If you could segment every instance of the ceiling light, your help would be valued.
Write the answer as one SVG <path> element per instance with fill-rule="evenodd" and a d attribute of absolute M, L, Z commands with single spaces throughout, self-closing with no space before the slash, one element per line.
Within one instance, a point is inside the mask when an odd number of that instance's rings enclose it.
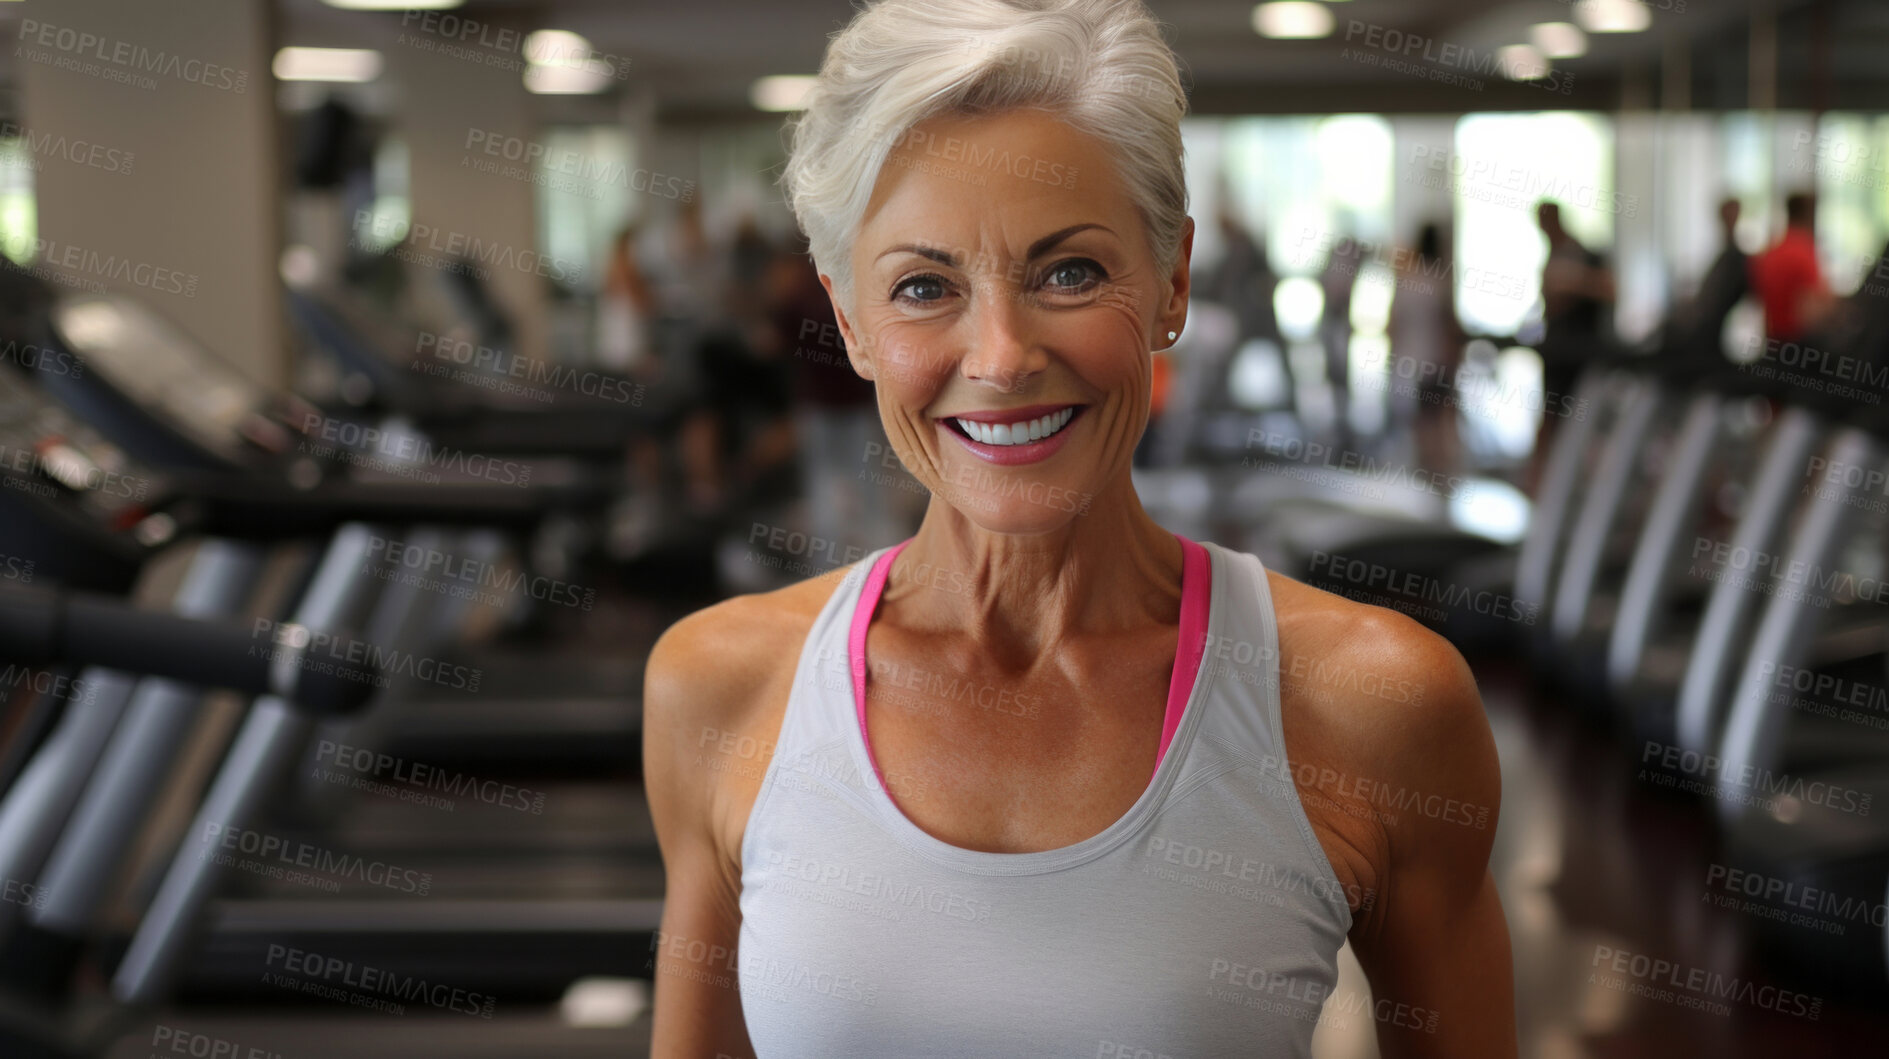
<path fill-rule="evenodd" d="M 285 47 L 278 51 L 272 63 L 273 76 L 282 81 L 358 82 L 371 81 L 381 73 L 383 63 L 382 56 L 375 50 L 301 47 Z"/>
<path fill-rule="evenodd" d="M 1581 0 L 1572 7 L 1576 22 L 1589 33 L 1627 33 L 1645 31 L 1651 24 L 1650 10 L 1637 0 Z"/>
<path fill-rule="evenodd" d="M 779 75 L 759 78 L 751 85 L 750 100 L 757 109 L 772 112 L 784 112 L 804 109 L 804 100 L 818 78 L 808 75 Z"/>
<path fill-rule="evenodd" d="M 523 76 L 524 88 L 535 94 L 594 94 L 600 92 L 614 80 L 614 69 L 610 63 L 599 59 L 580 62 L 547 64 L 533 63 L 528 65 Z"/>
<path fill-rule="evenodd" d="M 349 10 L 433 10 L 453 8 L 463 5 L 464 0 L 323 0 L 328 6 Z"/>
<path fill-rule="evenodd" d="M 524 40 L 523 53 L 528 62 L 539 64 L 554 65 L 580 66 L 591 57 L 593 49 L 590 40 L 572 31 L 545 29 L 530 33 Z"/>
<path fill-rule="evenodd" d="M 1252 23 L 1256 32 L 1265 37 L 1276 39 L 1314 39 L 1329 36 L 1333 29 L 1334 19 L 1328 8 L 1319 3 L 1296 0 L 1285 0 L 1281 2 L 1261 3 L 1253 9 Z"/>
<path fill-rule="evenodd" d="M 1565 59 L 1581 57 L 1587 50 L 1587 36 L 1579 27 L 1567 22 L 1544 22 L 1530 28 L 1530 38 L 1535 47 L 1549 59 Z"/>
<path fill-rule="evenodd" d="M 1531 44 L 1516 44 L 1501 48 L 1498 53 L 1498 63 L 1502 74 L 1512 80 L 1524 81 L 1538 80 L 1546 76 L 1549 71 L 1548 60 Z"/>

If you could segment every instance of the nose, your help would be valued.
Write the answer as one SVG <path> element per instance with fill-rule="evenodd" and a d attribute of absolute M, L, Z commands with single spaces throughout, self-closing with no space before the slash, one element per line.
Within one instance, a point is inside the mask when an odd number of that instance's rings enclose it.
<path fill-rule="evenodd" d="M 971 348 L 960 364 L 960 373 L 965 379 L 1010 392 L 1019 391 L 1029 378 L 1043 371 L 1048 363 L 1048 351 L 1036 340 L 1032 315 L 1025 299 L 1016 291 L 997 284 L 990 284 L 984 288 L 971 311 Z"/>

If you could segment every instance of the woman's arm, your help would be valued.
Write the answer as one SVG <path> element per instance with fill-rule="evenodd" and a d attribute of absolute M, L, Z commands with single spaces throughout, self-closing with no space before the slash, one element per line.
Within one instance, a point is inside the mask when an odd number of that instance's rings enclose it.
<path fill-rule="evenodd" d="M 652 955 L 655 959 L 653 1055 L 681 1059 L 752 1058 L 741 1007 L 736 956 L 739 927 L 739 866 L 716 834 L 717 806 L 727 804 L 717 771 L 701 766 L 701 740 L 690 736 L 743 713 L 734 700 L 752 691 L 729 679 L 727 653 L 715 651 L 717 607 L 672 626 L 655 645 L 646 664 L 643 729 L 645 785 L 665 868 L 664 912 Z"/>
<path fill-rule="evenodd" d="M 1512 962 L 1505 916 L 1488 866 L 1499 805 L 1501 780 L 1494 742 L 1473 677 L 1457 652 L 1447 642 L 1412 622 L 1399 621 L 1395 647 L 1375 651 L 1373 665 L 1393 667 L 1424 690 L 1420 704 L 1374 709 L 1378 723 L 1359 727 L 1358 770 L 1400 791 L 1399 803 L 1410 807 L 1385 828 L 1375 871 L 1379 899 L 1356 918 L 1349 937 L 1371 983 L 1381 1052 L 1385 1059 L 1468 1056 L 1498 1059 L 1517 1055 Z"/>

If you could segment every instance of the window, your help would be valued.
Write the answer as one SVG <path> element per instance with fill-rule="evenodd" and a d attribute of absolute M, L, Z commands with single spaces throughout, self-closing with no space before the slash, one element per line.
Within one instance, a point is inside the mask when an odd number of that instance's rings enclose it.
<path fill-rule="evenodd" d="M 1540 275 L 1548 248 L 1537 223 L 1535 205 L 1549 198 L 1561 204 L 1563 222 L 1572 235 L 1591 250 L 1603 253 L 1613 245 L 1616 202 L 1613 175 L 1613 138 L 1611 126 L 1597 115 L 1573 112 L 1467 115 L 1458 122 L 1451 165 L 1456 213 L 1457 312 L 1468 331 L 1510 335 L 1539 320 Z M 1495 277 L 1503 282 L 1465 282 L 1466 277 Z"/>
<path fill-rule="evenodd" d="M 0 251 L 17 264 L 26 265 L 34 258 L 37 235 L 34 178 L 36 162 L 25 140 L 18 137 L 0 140 Z"/>
<path fill-rule="evenodd" d="M 537 202 L 540 251 L 551 260 L 582 264 L 581 275 L 590 289 L 601 283 L 612 240 L 626 224 L 647 212 L 650 195 L 636 191 L 636 160 L 633 139 L 628 131 L 616 125 L 551 127 L 542 137 L 547 150 L 537 164 Z"/>

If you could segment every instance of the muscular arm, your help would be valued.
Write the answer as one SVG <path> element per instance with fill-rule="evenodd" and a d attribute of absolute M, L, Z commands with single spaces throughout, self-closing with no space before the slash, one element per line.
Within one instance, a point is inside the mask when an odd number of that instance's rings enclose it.
<path fill-rule="evenodd" d="M 746 1058 L 754 1054 L 746 1032 L 738 988 L 735 956 L 740 921 L 738 867 L 717 838 L 718 774 L 699 765 L 700 731 L 726 719 L 729 687 L 715 677 L 726 669 L 714 663 L 714 619 L 705 612 L 686 619 L 665 633 L 653 649 L 646 668 L 644 699 L 644 778 L 666 873 L 664 910 L 655 949 L 653 1056 L 711 1059 L 721 1054 Z"/>
<path fill-rule="evenodd" d="M 1380 1015 L 1401 1005 L 1423 1010 L 1421 1017 L 1378 1018 L 1378 1038 L 1384 1059 L 1517 1055 L 1511 952 L 1503 912 L 1488 865 L 1500 795 L 1500 775 L 1493 739 L 1472 676 L 1456 651 L 1439 638 L 1410 624 L 1403 643 L 1389 653 L 1400 669 L 1406 665 L 1425 691 L 1421 705 L 1379 713 L 1380 725 L 1359 745 L 1360 768 L 1409 793 L 1407 810 L 1384 828 L 1377 874 L 1379 901 L 1356 917 L 1349 937 L 1373 988 Z"/>
<path fill-rule="evenodd" d="M 1372 985 L 1374 1025 L 1384 1059 L 1472 1056 L 1493 1059 L 1517 1055 L 1512 972 L 1506 925 L 1488 866 L 1500 794 L 1500 775 L 1492 736 L 1469 669 L 1451 644 L 1400 613 L 1356 603 L 1274 574 L 1271 586 L 1278 604 L 1282 672 L 1305 675 L 1284 682 L 1286 742 L 1309 819 L 1341 882 L 1356 888 L 1349 940 Z"/>

